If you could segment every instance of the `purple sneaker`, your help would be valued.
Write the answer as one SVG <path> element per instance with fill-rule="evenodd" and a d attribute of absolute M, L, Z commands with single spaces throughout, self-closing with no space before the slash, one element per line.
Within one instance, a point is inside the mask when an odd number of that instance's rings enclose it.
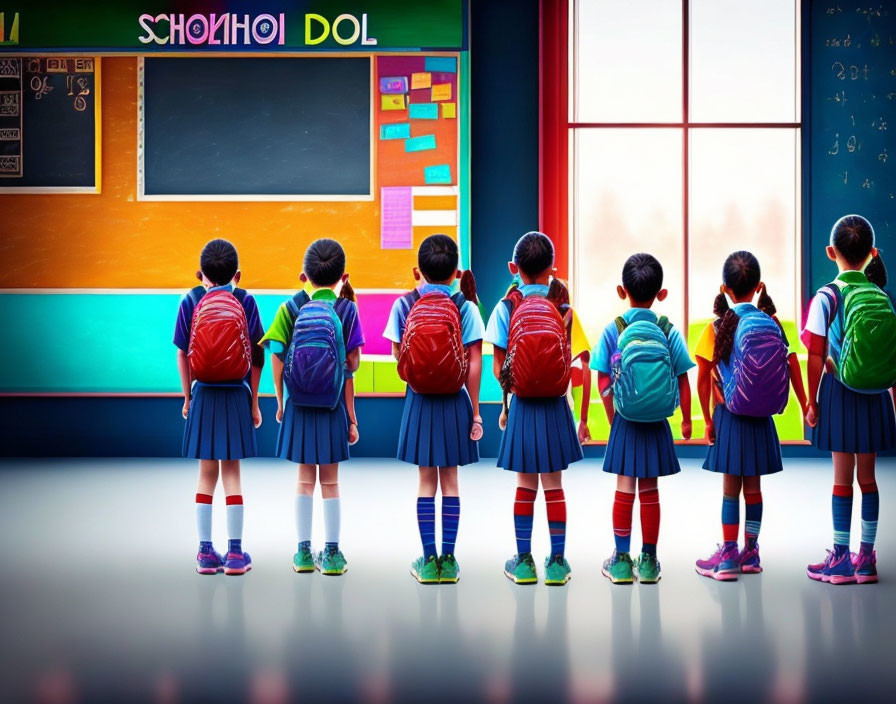
<path fill-rule="evenodd" d="M 759 549 L 758 543 L 751 548 L 745 546 L 738 556 L 737 560 L 741 572 L 747 574 L 755 574 L 763 572 L 760 562 Z"/>
<path fill-rule="evenodd" d="M 231 551 L 227 553 L 223 568 L 225 575 L 243 575 L 252 569 L 251 564 L 251 559 L 248 553 L 241 550 L 239 551 Z"/>
<path fill-rule="evenodd" d="M 696 573 L 720 581 L 735 581 L 740 568 L 738 563 L 739 551 L 736 543 L 728 543 L 717 546 L 717 551 L 706 560 L 696 560 Z"/>
<path fill-rule="evenodd" d="M 876 568 L 876 551 L 860 551 L 860 553 L 853 556 L 852 560 L 853 564 L 856 583 L 863 584 L 878 583 L 878 576 Z"/>
<path fill-rule="evenodd" d="M 208 575 L 216 574 L 224 570 L 224 561 L 221 555 L 212 548 L 211 544 L 206 545 L 202 544 L 197 555 L 197 565 L 196 569 L 199 574 Z"/>
<path fill-rule="evenodd" d="M 811 579 L 836 585 L 853 583 L 857 582 L 851 554 L 847 549 L 840 550 L 836 548 L 832 551 L 827 551 L 827 557 L 823 563 L 811 564 L 807 566 L 807 576 Z"/>

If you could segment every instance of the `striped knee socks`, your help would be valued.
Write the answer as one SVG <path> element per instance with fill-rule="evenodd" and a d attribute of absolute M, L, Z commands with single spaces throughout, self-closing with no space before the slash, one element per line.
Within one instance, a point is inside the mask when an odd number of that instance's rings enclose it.
<path fill-rule="evenodd" d="M 436 557 L 435 524 L 435 502 L 434 497 L 418 497 L 417 502 L 417 515 L 419 530 L 423 548 L 424 556 L 424 560 L 429 560 L 430 557 Z"/>
<path fill-rule="evenodd" d="M 459 496 L 442 496 L 442 555 L 451 555 L 455 554 L 455 549 L 456 537 L 458 529 L 460 510 L 460 505 Z"/>
<path fill-rule="evenodd" d="M 834 544 L 835 550 L 839 549 L 848 551 L 850 542 L 850 529 L 853 498 L 853 486 L 835 485 L 833 486 L 832 503 L 832 511 L 834 535 Z"/>
<path fill-rule="evenodd" d="M 634 494 L 616 490 L 612 515 L 615 545 L 617 553 L 626 553 L 630 552 L 630 544 L 634 498 Z"/>
<path fill-rule="evenodd" d="M 514 521 L 518 554 L 531 553 L 531 538 L 533 522 L 534 506 L 537 491 L 527 488 L 517 487 L 514 505 Z"/>
<path fill-rule="evenodd" d="M 545 498 L 551 545 L 551 557 L 563 556 L 565 551 L 565 540 L 567 515 L 564 489 L 545 490 Z"/>
<path fill-rule="evenodd" d="M 876 480 L 866 484 L 860 484 L 860 488 L 862 492 L 861 515 L 861 551 L 870 553 L 873 549 L 876 538 L 877 526 L 879 510 L 879 495 Z"/>
<path fill-rule="evenodd" d="M 651 555 L 655 555 L 657 546 L 661 515 L 658 491 L 657 487 L 639 491 L 640 514 L 641 520 L 643 545 L 642 552 Z"/>
<path fill-rule="evenodd" d="M 723 533 L 723 541 L 726 543 L 736 543 L 738 538 L 739 530 L 739 497 L 733 496 L 723 495 L 722 510 L 721 516 Z"/>
<path fill-rule="evenodd" d="M 761 526 L 763 507 L 761 491 L 752 493 L 744 493 L 745 507 L 745 546 L 749 549 L 753 549 L 756 545 Z"/>

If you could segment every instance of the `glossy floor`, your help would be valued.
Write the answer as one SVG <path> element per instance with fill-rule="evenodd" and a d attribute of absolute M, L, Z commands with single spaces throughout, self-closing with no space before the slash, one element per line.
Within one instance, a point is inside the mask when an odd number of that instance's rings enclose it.
<path fill-rule="evenodd" d="M 515 587 L 502 576 L 503 561 L 514 551 L 511 505 L 514 477 L 485 462 L 461 472 L 462 512 L 457 553 L 463 574 L 458 586 L 419 587 L 408 574 L 408 564 L 419 552 L 414 513 L 416 471 L 386 460 L 354 460 L 342 469 L 343 546 L 351 568 L 342 579 L 292 573 L 294 468 L 281 461 L 255 460 L 244 463 L 245 541 L 256 568 L 245 577 L 200 577 L 193 572 L 195 466 L 187 461 L 115 460 L 3 461 L 0 465 L 0 534 L 6 537 L 0 592 L 3 652 L 0 668 L 3 700 L 74 701 L 412 701 L 745 701 L 890 700 L 896 680 L 892 657 L 896 624 L 896 461 L 881 460 L 880 585 L 833 587 L 808 581 L 805 563 L 821 559 L 830 542 L 830 465 L 806 460 L 788 460 L 785 473 L 764 481 L 765 513 L 761 541 L 765 573 L 724 585 L 695 575 L 692 560 L 709 554 L 718 540 L 721 480 L 687 459 L 682 474 L 660 482 L 663 516 L 659 553 L 664 577 L 658 586 L 613 587 L 600 576 L 600 563 L 612 550 L 610 519 L 614 480 L 592 460 L 576 466 L 564 477 L 569 504 L 568 556 L 575 574 L 567 588 Z M 548 545 L 542 497 L 536 505 L 535 553 L 544 556 Z M 216 495 L 214 534 L 224 547 L 223 496 Z M 323 538 L 319 499 L 315 516 L 315 545 Z M 858 497 L 852 534 L 858 537 Z M 640 538 L 635 506 L 634 544 Z"/>

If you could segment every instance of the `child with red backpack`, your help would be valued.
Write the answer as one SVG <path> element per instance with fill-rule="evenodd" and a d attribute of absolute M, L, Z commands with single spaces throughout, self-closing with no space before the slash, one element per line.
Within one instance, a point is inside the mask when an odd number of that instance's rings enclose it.
<path fill-rule="evenodd" d="M 196 498 L 196 513 L 200 544 L 197 559 L 197 573 L 242 575 L 251 569 L 250 555 L 242 550 L 243 502 L 240 479 L 240 459 L 257 455 L 255 430 L 263 421 L 258 404 L 258 386 L 265 352 L 257 345 L 264 333 L 256 302 L 245 290 L 236 287 L 240 278 L 236 248 L 227 240 L 215 239 L 206 244 L 200 255 L 200 270 L 196 275 L 202 283 L 184 296 L 180 304 L 174 335 L 178 366 L 184 398 L 183 415 L 186 421 L 182 455 L 201 461 Z M 225 490 L 229 546 L 224 558 L 214 550 L 211 537 L 212 500 L 219 473 Z"/>
<path fill-rule="evenodd" d="M 506 394 L 513 393 L 508 412 L 506 405 L 500 421 L 503 432 L 497 466 L 517 473 L 517 487 L 514 508 L 517 554 L 505 562 L 504 574 L 517 584 L 535 584 L 538 578 L 531 548 L 534 503 L 540 483 L 544 489 L 552 552 L 545 560 L 545 584 L 564 585 L 570 579 L 571 569 L 565 557 L 566 505 L 562 482 L 562 470 L 583 458 L 581 443 L 588 439 L 587 404 L 588 393 L 584 393 L 578 433 L 566 395 L 570 383 L 571 367 L 570 332 L 572 314 L 566 287 L 554 277 L 554 248 L 550 239 L 541 232 L 529 232 L 518 241 L 508 268 L 513 276 L 519 276 L 520 284 L 512 286 L 507 295 L 492 311 L 485 338 L 494 345 L 494 372 Z"/>
<path fill-rule="evenodd" d="M 813 580 L 837 584 L 878 582 L 874 549 L 879 509 L 879 498 L 875 475 L 876 453 L 896 448 L 896 422 L 892 396 L 887 390 L 896 386 L 896 314 L 891 300 L 865 273 L 871 269 L 885 281 L 882 264 L 872 267 L 871 262 L 878 256 L 872 225 L 860 215 L 848 215 L 839 219 L 832 229 L 826 256 L 837 264 L 840 273 L 832 283 L 819 289 L 810 306 L 802 338 L 809 350 L 808 372 L 809 404 L 806 420 L 813 429 L 812 440 L 817 448 L 832 452 L 834 479 L 832 502 L 834 545 L 823 562 L 807 566 L 807 576 Z M 862 493 L 860 550 L 857 555 L 850 554 L 850 531 L 855 473 Z"/>
<path fill-rule="evenodd" d="M 476 303 L 475 286 L 471 272 L 461 273 L 457 268 L 459 259 L 457 243 L 447 235 L 437 234 L 424 239 L 418 251 L 418 265 L 413 271 L 415 280 L 424 279 L 414 290 L 395 301 L 383 336 L 391 342 L 400 377 L 408 384 L 399 438 L 398 459 L 419 466 L 417 516 L 424 554 L 411 564 L 411 574 L 422 584 L 455 583 L 459 580 L 459 568 L 454 553 L 460 510 L 457 468 L 479 460 L 477 441 L 483 436 L 482 419 L 479 413 L 479 392 L 481 373 L 482 320 Z M 442 555 L 436 552 L 435 525 L 435 493 L 440 484 L 442 493 Z M 452 293 L 452 283 L 461 277 L 461 292 Z"/>
<path fill-rule="evenodd" d="M 724 540 L 710 558 L 696 561 L 696 573 L 721 581 L 734 581 L 740 573 L 758 573 L 762 571 L 757 543 L 763 511 L 760 477 L 783 470 L 779 440 L 772 416 L 784 411 L 792 385 L 802 410 L 806 408 L 806 397 L 797 355 L 790 351 L 786 335 L 775 315 L 776 309 L 762 281 L 759 262 L 751 252 L 737 251 L 728 256 L 723 267 L 723 283 L 714 305 L 715 320 L 706 326 L 697 344 L 698 393 L 706 425 L 706 439 L 711 444 L 703 468 L 723 474 L 722 524 Z M 742 490 L 745 504 L 744 549 L 738 550 L 740 498 Z M 751 303 L 758 293 L 757 304 Z M 729 308 L 728 298 L 735 304 Z"/>
<path fill-rule="evenodd" d="M 682 412 L 681 435 L 688 440 L 691 435 L 691 396 L 687 372 L 694 366 L 681 333 L 664 316 L 659 317 L 650 309 L 655 301 L 663 301 L 668 293 L 663 287 L 663 270 L 659 261 L 649 253 L 631 255 L 623 266 L 622 285 L 616 287 L 619 297 L 629 302 L 630 308 L 606 327 L 592 358 L 591 368 L 597 371 L 599 387 L 611 429 L 603 466 L 604 471 L 618 475 L 613 511 L 613 526 L 616 546 L 612 556 L 603 563 L 602 572 L 613 584 L 632 584 L 636 576 L 643 584 L 654 584 L 660 580 L 660 564 L 656 556 L 660 519 L 660 508 L 657 479 L 680 471 L 668 418 L 679 405 Z M 643 547 L 636 563 L 629 554 L 635 489 L 639 492 Z"/>
<path fill-rule="evenodd" d="M 341 508 L 338 480 L 339 463 L 349 459 L 349 446 L 358 440 L 358 425 L 354 410 L 354 390 L 352 376 L 359 366 L 361 349 L 365 342 L 352 289 L 345 273 L 346 256 L 342 246 L 332 239 L 318 239 L 309 246 L 304 256 L 301 283 L 310 282 L 313 290 L 310 295 L 303 289 L 281 305 L 273 322 L 262 341 L 272 352 L 273 381 L 278 404 L 277 421 L 281 423 L 277 441 L 277 456 L 299 464 L 295 508 L 298 547 L 293 559 L 293 570 L 298 573 L 320 572 L 329 576 L 342 575 L 347 569 L 347 562 L 339 547 Z M 311 537 L 314 488 L 320 480 L 325 528 L 325 549 L 312 554 Z M 288 402 L 284 403 L 284 380 L 288 393 Z"/>

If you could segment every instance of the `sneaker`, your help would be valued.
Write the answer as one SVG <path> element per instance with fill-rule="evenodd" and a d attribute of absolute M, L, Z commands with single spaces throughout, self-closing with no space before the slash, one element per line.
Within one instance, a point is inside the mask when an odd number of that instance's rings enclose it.
<path fill-rule="evenodd" d="M 196 558 L 197 562 L 196 570 L 199 574 L 208 575 L 216 574 L 224 570 L 224 560 L 220 554 L 212 548 L 211 542 L 207 544 L 201 544 Z"/>
<path fill-rule="evenodd" d="M 505 562 L 504 574 L 516 584 L 533 584 L 537 583 L 537 576 L 536 567 L 533 559 L 531 553 L 516 554 L 515 556 Z"/>
<path fill-rule="evenodd" d="M 411 564 L 411 573 L 420 584 L 435 584 L 439 583 L 439 567 L 438 560 L 434 555 L 427 559 L 422 555 Z"/>
<path fill-rule="evenodd" d="M 316 557 L 314 566 L 322 575 L 329 576 L 338 576 L 344 574 L 347 570 L 347 563 L 342 552 L 336 547 L 331 547 L 319 552 Z"/>
<path fill-rule="evenodd" d="M 741 571 L 738 561 L 739 553 L 736 542 L 717 545 L 717 551 L 705 560 L 697 560 L 695 564 L 696 572 L 702 576 L 708 577 L 720 581 L 733 581 L 737 579 L 737 574 Z"/>
<path fill-rule="evenodd" d="M 439 557 L 439 583 L 449 583 L 453 584 L 458 582 L 459 578 L 459 566 L 453 554 L 449 554 Z"/>
<path fill-rule="evenodd" d="M 614 584 L 631 584 L 634 582 L 633 563 L 631 556 L 626 552 L 619 552 L 614 550 L 612 556 L 604 561 L 601 572 L 606 577 Z"/>
<path fill-rule="evenodd" d="M 559 554 L 545 559 L 545 576 L 544 581 L 545 585 L 554 586 L 561 586 L 566 584 L 569 580 L 571 576 L 571 569 L 567 560 L 563 556 Z"/>
<path fill-rule="evenodd" d="M 854 568 L 856 584 L 878 583 L 878 576 L 876 568 L 876 551 L 866 552 L 862 551 L 852 558 Z"/>
<path fill-rule="evenodd" d="M 313 555 L 310 549 L 302 544 L 294 555 L 293 564 L 294 571 L 298 573 L 309 573 L 315 571 L 315 565 Z"/>
<path fill-rule="evenodd" d="M 807 566 L 807 576 L 813 580 L 825 582 L 836 585 L 853 583 L 857 581 L 851 555 L 848 549 L 839 549 L 835 546 L 833 551 L 827 551 L 827 557 L 823 563 L 811 564 Z"/>
<path fill-rule="evenodd" d="M 656 584 L 661 578 L 661 571 L 660 564 L 655 554 L 641 553 L 635 564 L 638 580 L 643 584 Z"/>
<path fill-rule="evenodd" d="M 231 551 L 226 554 L 224 565 L 224 571 L 225 575 L 243 575 L 252 569 L 251 564 L 251 558 L 247 552 L 241 550 L 239 551 Z"/>
<path fill-rule="evenodd" d="M 758 543 L 751 548 L 745 546 L 738 556 L 737 561 L 740 567 L 741 572 L 747 574 L 755 574 L 763 572 L 760 562 L 759 549 Z"/>

